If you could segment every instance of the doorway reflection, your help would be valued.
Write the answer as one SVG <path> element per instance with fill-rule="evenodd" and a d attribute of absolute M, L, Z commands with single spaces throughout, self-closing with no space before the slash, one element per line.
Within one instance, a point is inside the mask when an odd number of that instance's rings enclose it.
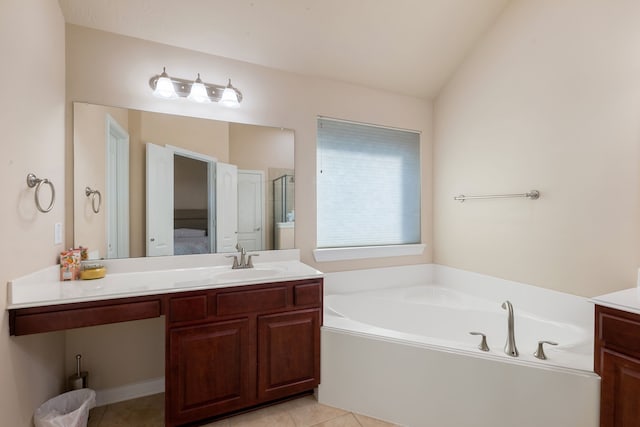
<path fill-rule="evenodd" d="M 274 218 L 274 243 L 275 249 L 289 249 L 294 247 L 295 221 L 294 199 L 295 189 L 295 179 L 292 171 L 280 176 L 273 180 L 273 196 Z"/>

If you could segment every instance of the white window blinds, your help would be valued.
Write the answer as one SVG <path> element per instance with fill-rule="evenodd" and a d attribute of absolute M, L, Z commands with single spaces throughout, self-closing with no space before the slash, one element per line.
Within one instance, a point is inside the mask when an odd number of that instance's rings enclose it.
<path fill-rule="evenodd" d="M 419 133 L 341 121 L 318 118 L 317 164 L 317 247 L 324 248 L 409 244 L 420 242 L 420 156 Z"/>

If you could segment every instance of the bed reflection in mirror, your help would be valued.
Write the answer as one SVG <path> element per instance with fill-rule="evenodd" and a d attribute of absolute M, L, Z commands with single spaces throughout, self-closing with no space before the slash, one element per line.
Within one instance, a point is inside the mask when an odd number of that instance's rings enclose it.
<path fill-rule="evenodd" d="M 294 136 L 292 130 L 133 110 L 74 102 L 74 245 L 88 247 L 91 258 L 114 258 L 226 252 L 234 252 L 237 242 L 248 250 L 290 249 L 294 247 L 293 233 L 295 228 L 294 191 Z M 91 209 L 91 200 L 83 193 L 87 186 L 100 190 L 103 195 L 103 208 L 97 213 Z"/>

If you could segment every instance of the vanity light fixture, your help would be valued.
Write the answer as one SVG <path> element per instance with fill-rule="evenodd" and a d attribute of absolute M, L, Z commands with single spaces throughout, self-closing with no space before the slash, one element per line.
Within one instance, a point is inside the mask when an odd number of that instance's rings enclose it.
<path fill-rule="evenodd" d="M 199 72 L 195 81 L 187 80 L 168 76 L 164 67 L 162 74 L 156 75 L 149 80 L 149 84 L 155 96 L 167 99 L 184 98 L 201 103 L 217 102 L 225 106 L 231 107 L 238 106 L 243 98 L 241 92 L 231 85 L 230 78 L 227 86 L 206 83 L 201 80 Z"/>

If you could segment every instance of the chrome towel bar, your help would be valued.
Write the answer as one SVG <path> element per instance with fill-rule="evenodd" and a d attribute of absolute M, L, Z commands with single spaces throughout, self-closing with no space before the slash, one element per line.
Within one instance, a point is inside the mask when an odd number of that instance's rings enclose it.
<path fill-rule="evenodd" d="M 97 214 L 101 211 L 100 210 L 102 199 L 101 194 L 98 190 L 94 190 L 87 186 L 85 189 L 85 194 L 87 198 L 91 197 L 91 203 L 93 212 Z M 96 200 L 97 202 L 97 207 L 96 204 Z M 97 201 L 96 199 L 97 196 Z"/>
<path fill-rule="evenodd" d="M 532 200 L 537 200 L 540 196 L 540 192 L 537 190 L 532 190 L 526 193 L 507 194 L 487 195 L 475 195 L 471 196 L 459 195 L 454 197 L 454 201 L 455 200 L 462 202 L 469 199 L 482 199 L 505 198 L 517 198 L 519 197 L 528 198 Z"/>
<path fill-rule="evenodd" d="M 35 188 L 35 193 L 34 197 L 36 206 L 39 211 L 43 213 L 50 212 L 53 207 L 55 200 L 55 188 L 52 182 L 47 179 L 41 179 L 36 177 L 32 172 L 27 175 L 27 184 L 29 188 Z M 40 202 L 40 189 L 43 184 L 49 185 L 51 192 L 51 197 L 50 202 L 47 208 L 43 208 Z"/>

